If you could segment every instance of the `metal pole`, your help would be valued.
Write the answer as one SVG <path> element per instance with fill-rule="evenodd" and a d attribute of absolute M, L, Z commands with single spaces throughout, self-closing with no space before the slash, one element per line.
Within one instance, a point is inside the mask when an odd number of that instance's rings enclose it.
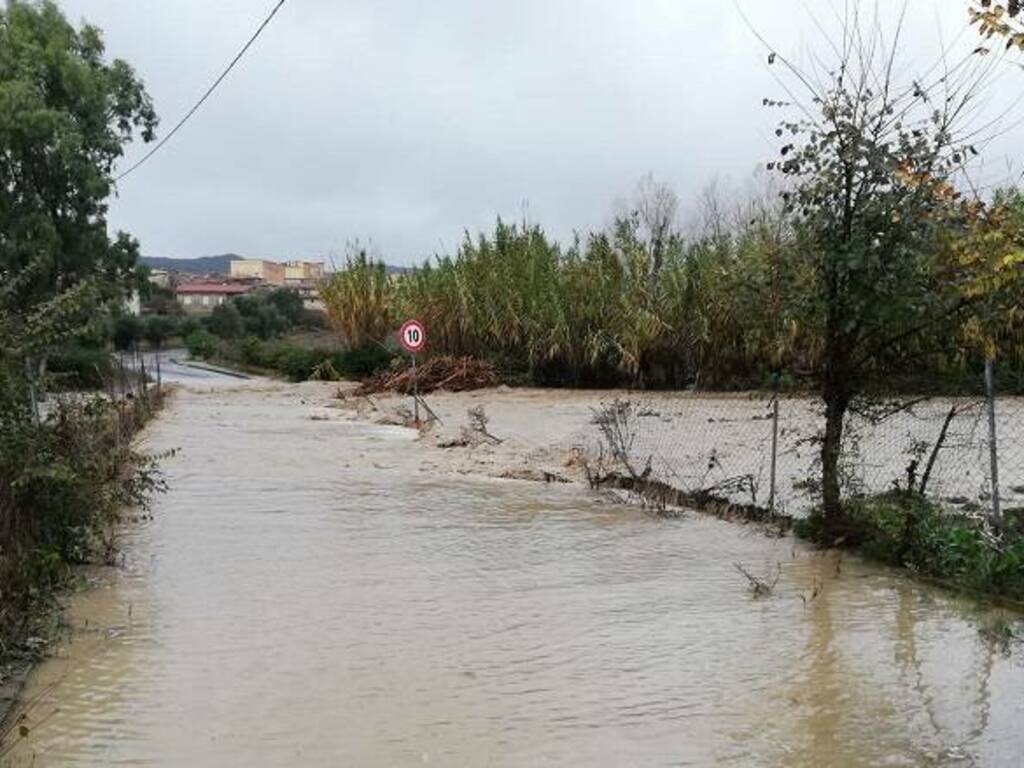
<path fill-rule="evenodd" d="M 776 495 L 777 461 L 778 435 L 779 405 L 779 399 L 777 391 L 773 397 L 772 406 L 772 432 L 771 455 L 770 484 L 770 492 L 768 506 L 770 514 L 774 515 L 775 511 Z"/>
<path fill-rule="evenodd" d="M 412 353 L 412 379 L 414 402 L 414 417 L 415 423 L 418 427 L 420 422 L 419 407 L 418 383 L 417 378 L 417 366 L 416 355 Z"/>
<path fill-rule="evenodd" d="M 992 493 L 991 522 L 997 528 L 1002 526 L 1002 515 L 1000 505 L 1000 497 L 998 467 L 998 454 L 995 404 L 994 362 L 990 357 L 985 364 L 985 380 L 988 411 L 989 443 L 991 488 Z"/>

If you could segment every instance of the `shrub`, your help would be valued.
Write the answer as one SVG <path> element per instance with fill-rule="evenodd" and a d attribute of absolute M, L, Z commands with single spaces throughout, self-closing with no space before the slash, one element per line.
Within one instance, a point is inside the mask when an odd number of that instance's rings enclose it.
<path fill-rule="evenodd" d="M 19 633 L 20 621 L 34 604 L 62 583 L 70 565 L 110 557 L 114 549 L 114 533 L 123 508 L 145 506 L 151 493 L 164 488 L 155 468 L 155 459 L 138 454 L 129 438 L 149 416 L 149 400 L 140 398 L 115 404 L 99 397 L 86 400 L 60 401 L 40 426 L 35 424 L 19 381 L 0 374 L 0 529 L 0 594 L 0 640 L 5 641 Z"/>
<path fill-rule="evenodd" d="M 178 331 L 180 336 L 184 339 L 199 331 L 205 329 L 203 324 L 197 317 L 187 317 L 180 323 Z"/>
<path fill-rule="evenodd" d="M 185 339 L 185 343 L 191 356 L 198 359 L 210 358 L 216 355 L 218 351 L 218 338 L 206 330 L 200 328 L 189 334 Z"/>
<path fill-rule="evenodd" d="M 393 356 L 389 351 L 378 346 L 369 346 L 336 352 L 330 355 L 330 361 L 335 371 L 343 377 L 360 379 L 368 377 L 381 370 L 387 369 L 391 364 Z"/>
<path fill-rule="evenodd" d="M 266 295 L 264 301 L 274 307 L 289 326 L 299 325 L 305 311 L 302 298 L 296 291 L 289 288 L 277 288 Z"/>
<path fill-rule="evenodd" d="M 245 333 L 266 340 L 278 335 L 288 330 L 288 323 L 275 306 L 268 304 L 257 302 L 250 305 L 239 305 L 249 307 L 243 312 Z"/>
<path fill-rule="evenodd" d="M 101 389 L 112 374 L 113 364 L 110 354 L 105 349 L 74 345 L 49 358 L 48 369 L 58 387 L 62 389 L 90 390 Z"/>
<path fill-rule="evenodd" d="M 212 333 L 224 339 L 232 339 L 242 336 L 245 330 L 245 323 L 241 313 L 236 305 L 232 301 L 215 307 L 206 321 L 206 327 Z"/>
<path fill-rule="evenodd" d="M 264 366 L 283 374 L 292 381 L 303 381 L 309 378 L 315 368 L 326 358 L 326 354 L 322 352 L 305 348 L 285 342 L 281 342 L 264 345 L 263 355 L 265 361 Z"/>
<path fill-rule="evenodd" d="M 366 348 L 351 350 L 339 350 L 320 348 L 309 348 L 284 340 L 266 341 L 250 336 L 243 340 L 240 345 L 232 347 L 221 345 L 216 351 L 223 360 L 276 372 L 293 381 L 303 381 L 309 379 L 322 364 L 329 361 L 333 369 L 342 377 L 363 378 L 389 366 L 392 359 L 391 353 L 381 348 Z"/>
<path fill-rule="evenodd" d="M 168 315 L 152 315 L 145 319 L 143 334 L 146 340 L 150 343 L 157 347 L 162 347 L 164 343 L 178 332 L 178 319 Z"/>
<path fill-rule="evenodd" d="M 239 352 L 239 361 L 247 365 L 259 367 L 268 367 L 268 358 L 266 354 L 265 347 L 258 338 L 251 336 L 247 336 L 242 342 Z"/>

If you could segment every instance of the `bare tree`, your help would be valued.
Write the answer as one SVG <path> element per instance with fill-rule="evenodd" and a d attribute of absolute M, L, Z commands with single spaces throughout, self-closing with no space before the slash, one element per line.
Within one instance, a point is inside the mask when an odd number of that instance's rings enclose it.
<path fill-rule="evenodd" d="M 650 260 L 650 267 L 648 289 L 652 295 L 656 293 L 660 276 L 667 251 L 676 232 L 676 222 L 679 205 L 678 197 L 666 183 L 657 181 L 652 174 L 647 174 L 638 182 L 634 196 L 634 206 L 641 229 L 641 233 L 648 245 Z"/>
<path fill-rule="evenodd" d="M 727 206 L 723 199 L 720 179 L 714 178 L 702 188 L 698 195 L 693 225 L 698 235 L 703 238 L 710 238 L 718 242 L 730 232 L 730 221 Z"/>

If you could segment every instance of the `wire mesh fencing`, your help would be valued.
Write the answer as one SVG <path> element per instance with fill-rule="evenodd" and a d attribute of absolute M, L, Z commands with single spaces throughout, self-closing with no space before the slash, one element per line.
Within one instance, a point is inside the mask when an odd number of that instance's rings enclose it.
<path fill-rule="evenodd" d="M 824 424 L 824 406 L 816 398 L 760 392 L 742 395 L 659 394 L 611 399 L 594 408 L 593 428 L 583 450 L 598 471 L 623 471 L 633 476 L 653 480 L 694 495 L 701 494 L 797 516 L 806 515 L 820 499 L 820 453 Z M 1002 397 L 992 401 L 994 430 L 989 426 L 989 402 L 984 398 L 906 398 L 855 405 L 846 419 L 839 471 L 844 495 L 848 498 L 875 494 L 894 489 L 912 489 L 964 513 L 990 513 L 997 504 L 1002 509 L 1024 506 L 1024 398 Z M 998 467 L 998 494 L 993 492 L 993 466 Z"/>

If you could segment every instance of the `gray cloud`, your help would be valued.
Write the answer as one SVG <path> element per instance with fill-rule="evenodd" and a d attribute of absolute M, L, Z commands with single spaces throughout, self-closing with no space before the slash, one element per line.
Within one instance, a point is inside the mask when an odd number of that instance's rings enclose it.
<path fill-rule="evenodd" d="M 185 129 L 144 167 L 123 181 L 111 209 L 112 224 L 138 236 L 147 254 L 183 257 L 228 251 L 275 257 L 314 257 L 342 251 L 348 238 L 371 238 L 387 260 L 406 264 L 458 243 L 462 230 L 488 227 L 497 215 L 519 218 L 528 200 L 530 217 L 559 237 L 606 222 L 613 205 L 648 171 L 669 182 L 685 201 L 716 175 L 741 180 L 776 150 L 770 135 L 778 115 L 760 107 L 763 96 L 783 97 L 766 66 L 765 54 L 731 4 L 667 0 L 520 0 L 516 3 L 290 0 L 247 57 Z M 88 20 L 104 29 L 109 54 L 130 60 L 146 82 L 168 131 L 257 26 L 272 5 L 271 0 L 63 0 L 69 17 Z M 823 46 L 814 19 L 831 28 L 834 3 L 815 0 L 740 1 L 755 25 L 780 50 L 800 58 Z M 933 59 L 941 30 L 947 43 L 966 27 L 966 2 L 909 0 L 915 18 L 906 43 L 908 69 Z M 133 147 L 124 166 L 141 155 L 142 147 Z M 976 44 L 968 32 L 960 47 Z"/>

